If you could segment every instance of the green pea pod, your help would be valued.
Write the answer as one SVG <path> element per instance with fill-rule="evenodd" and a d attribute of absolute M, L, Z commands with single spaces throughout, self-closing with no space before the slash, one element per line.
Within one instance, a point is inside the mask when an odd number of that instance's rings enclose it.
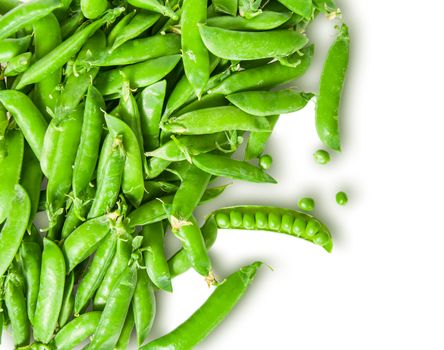
<path fill-rule="evenodd" d="M 61 31 L 62 38 L 65 39 L 69 38 L 75 31 L 79 29 L 79 27 L 82 28 L 82 23 L 84 19 L 84 17 L 80 9 L 81 8 L 76 8 L 66 17 L 60 29 Z"/>
<path fill-rule="evenodd" d="M 100 93 L 92 84 L 88 89 L 85 105 L 85 110 L 83 120 L 80 142 L 77 152 L 73 170 L 73 191 L 75 197 L 80 197 L 83 192 L 89 187 L 89 184 L 93 177 L 94 170 L 98 160 L 102 131 L 105 124 L 102 110 L 105 110 L 105 103 Z"/>
<path fill-rule="evenodd" d="M 138 206 L 143 198 L 144 188 L 144 178 L 141 158 L 139 145 L 136 136 L 129 126 L 119 119 L 107 114 L 105 116 L 106 122 L 111 134 L 115 135 L 119 134 L 123 136 L 123 144 L 126 154 L 122 183 L 122 191 L 134 206 Z"/>
<path fill-rule="evenodd" d="M 150 59 L 165 56 L 180 54 L 180 36 L 176 34 L 166 34 L 164 35 L 158 35 L 129 41 L 110 52 L 107 48 L 97 59 L 97 57 L 89 64 L 100 66 L 104 66 L 127 65 L 141 62 Z"/>
<path fill-rule="evenodd" d="M 49 14 L 49 15 L 33 23 L 34 45 L 34 53 L 35 59 L 40 59 L 57 47 L 62 41 L 60 25 L 54 14 Z M 53 73 L 48 75 L 37 84 L 35 86 L 33 99 L 36 105 L 44 115 L 47 113 L 47 109 L 54 111 L 58 100 L 59 92 L 58 88 L 61 82 L 62 73 L 61 68 Z"/>
<path fill-rule="evenodd" d="M 99 73 L 95 81 L 95 85 L 103 95 L 110 95 L 119 93 L 122 85 L 122 76 L 129 80 L 131 88 L 136 88 L 145 87 L 159 81 L 172 71 L 179 61 L 181 57 L 180 55 L 170 55 L 151 59 L 144 62 L 128 66 L 122 68 L 114 69 Z"/>
<path fill-rule="evenodd" d="M 119 20 L 114 24 L 112 28 L 109 32 L 107 36 L 107 46 L 110 47 L 112 46 L 115 40 L 119 35 L 121 31 L 125 29 L 132 19 L 136 14 L 137 11 L 134 9 L 126 14 Z"/>
<path fill-rule="evenodd" d="M 26 51 L 30 45 L 31 41 L 31 35 L 19 38 L 12 38 L 4 39 L 0 40 L 0 61 L 6 61 Z"/>
<path fill-rule="evenodd" d="M 254 158 L 258 158 L 264 151 L 266 144 L 272 133 L 272 131 L 265 132 L 251 132 L 249 136 L 245 152 L 245 160 L 250 160 Z M 278 116 L 270 116 L 267 118 L 269 122 L 271 127 L 274 128 L 279 118 Z"/>
<path fill-rule="evenodd" d="M 153 179 L 160 175 L 160 174 L 168 168 L 171 163 L 171 161 L 166 160 L 159 158 L 154 157 L 150 158 L 147 164 L 147 173 L 146 178 L 149 179 Z"/>
<path fill-rule="evenodd" d="M 326 59 L 321 77 L 316 112 L 316 127 L 318 135 L 322 142 L 328 147 L 336 151 L 340 151 L 339 118 L 340 101 L 345 78 L 348 66 L 349 56 L 349 48 L 350 42 L 348 28 L 344 23 L 336 40 L 331 47 Z"/>
<path fill-rule="evenodd" d="M 1 254 L 0 265 L 0 277 L 3 276 L 12 262 L 19 249 L 23 237 L 28 226 L 31 207 L 29 198 L 23 187 L 19 185 L 15 185 L 14 191 L 9 212 L 6 221 L 1 229 L 0 236 L 0 250 Z"/>
<path fill-rule="evenodd" d="M 196 110 L 210 108 L 215 107 L 219 107 L 228 105 L 228 101 L 226 99 L 223 95 L 212 94 L 208 95 L 209 94 L 202 96 L 199 100 L 195 100 L 189 103 L 172 115 L 173 118 L 190 112 Z"/>
<path fill-rule="evenodd" d="M 226 96 L 228 100 L 237 107 L 250 114 L 260 116 L 265 116 L 292 113 L 305 107 L 308 102 L 314 95 L 310 93 L 299 93 L 289 89 L 277 91 L 255 91 L 241 92 Z"/>
<path fill-rule="evenodd" d="M 74 55 L 80 50 L 90 36 L 91 36 L 103 25 L 113 21 L 123 12 L 123 8 L 116 8 L 109 11 L 101 18 L 93 22 L 67 39 L 48 54 L 33 64 L 22 76 L 17 86 L 17 89 L 21 89 L 27 85 L 41 81 L 46 76 L 58 70 Z"/>
<path fill-rule="evenodd" d="M 58 331 L 53 340 L 53 344 L 54 344 L 57 350 L 71 350 L 81 343 L 89 337 L 93 335 L 99 323 L 102 312 L 98 311 L 92 311 L 83 314 L 75 318 Z"/>
<path fill-rule="evenodd" d="M 192 158 L 193 160 L 193 164 L 202 170 L 216 176 L 222 176 L 245 181 L 263 183 L 276 183 L 276 180 L 258 168 L 246 162 L 236 160 L 213 154 L 202 154 Z"/>
<path fill-rule="evenodd" d="M 309 18 L 312 16 L 313 12 L 313 5 L 312 0 L 277 0 L 290 10 L 295 13 L 305 18 Z"/>
<path fill-rule="evenodd" d="M 144 252 L 144 259 L 147 273 L 151 281 L 160 289 L 170 292 L 172 292 L 171 278 L 164 249 L 164 226 L 162 221 L 160 221 L 152 224 L 143 226 L 142 231 L 144 238 L 143 244 Z"/>
<path fill-rule="evenodd" d="M 62 252 L 58 246 L 53 242 L 45 238 L 44 241 L 44 247 L 42 257 L 42 265 L 41 269 L 39 291 L 34 320 L 34 336 L 35 340 L 45 343 L 49 342 L 53 334 L 56 327 L 62 305 L 64 292 L 66 268 L 65 267 L 65 260 Z"/>
<path fill-rule="evenodd" d="M 270 131 L 270 126 L 266 118 L 253 116 L 233 106 L 224 106 L 222 107 L 216 107 L 198 110 L 184 114 L 176 118 L 171 118 L 164 124 L 163 129 L 168 132 L 189 135 L 209 134 L 214 133 L 233 130 L 254 131 Z M 213 122 L 208 123 L 208 119 Z"/>
<path fill-rule="evenodd" d="M 137 277 L 137 282 L 132 302 L 132 308 L 137 336 L 138 345 L 140 346 L 145 342 L 149 335 L 153 324 L 156 313 L 156 300 L 153 286 L 145 271 L 139 269 Z"/>
<path fill-rule="evenodd" d="M 192 349 L 207 336 L 223 321 L 237 304 L 248 288 L 254 279 L 257 271 L 262 263 L 256 262 L 242 268 L 228 277 L 221 283 L 217 287 L 213 293 L 199 309 L 183 323 L 171 332 L 155 340 L 140 348 L 140 350 L 181 349 Z"/>
<path fill-rule="evenodd" d="M 129 312 L 127 315 L 126 319 L 121 332 L 117 343 L 114 348 L 114 350 L 124 350 L 128 349 L 128 346 L 131 339 L 132 334 L 134 327 L 135 326 L 133 313 Z"/>
<path fill-rule="evenodd" d="M 0 90 L 0 102 L 12 115 L 15 121 L 20 128 L 26 140 L 32 149 L 37 158 L 40 159 L 42 151 L 45 134 L 48 125 L 44 117 L 28 96 L 18 91 L 12 90 Z"/>
<path fill-rule="evenodd" d="M 144 203 L 155 198 L 162 197 L 163 195 L 170 194 L 176 192 L 178 188 L 178 184 L 173 182 L 161 181 L 157 181 L 152 180 L 148 181 L 145 181 L 145 193 L 144 197 L 143 202 Z"/>
<path fill-rule="evenodd" d="M 143 142 L 145 150 L 151 151 L 159 146 L 159 127 L 166 91 L 166 80 L 162 80 L 145 88 L 140 94 L 138 100 L 138 105 L 140 113 L 141 126 L 143 137 Z"/>
<path fill-rule="evenodd" d="M 130 266 L 126 265 L 121 272 L 116 281 L 115 285 L 108 298 L 100 319 L 98 326 L 92 338 L 92 340 L 88 348 L 89 350 L 108 349 L 112 349 L 117 343 L 125 322 L 137 282 L 137 269 L 135 265 Z"/>
<path fill-rule="evenodd" d="M 60 0 L 36 0 L 32 1 L 26 2 L 19 5 L 4 15 L 0 17 L 0 40 L 8 37 L 24 28 L 31 23 L 50 14 L 54 9 L 58 8 L 62 5 Z"/>
<path fill-rule="evenodd" d="M 19 182 L 21 172 L 24 153 L 24 142 L 22 133 L 19 131 L 12 131 L 7 131 L 5 139 L 5 146 L 6 156 L 0 159 L 0 167 L 2 174 L 2 179 L 0 182 L 0 224 L 4 221 L 10 211 L 11 203 L 10 198 L 14 196 L 15 190 L 14 186 Z"/>
<path fill-rule="evenodd" d="M 116 217 L 115 213 L 110 213 L 87 221 L 81 225 L 73 232 L 72 232 L 64 242 L 63 248 L 67 261 L 68 271 L 70 272 L 81 262 L 87 258 L 96 251 L 101 241 L 108 235 L 112 221 Z"/>
<path fill-rule="evenodd" d="M 221 16 L 209 18 L 206 22 L 208 26 L 222 28 L 232 30 L 255 30 L 255 31 L 275 29 L 287 22 L 291 18 L 291 13 L 287 13 L 270 11 L 263 11 L 263 12 L 254 17 L 250 19 L 238 16 L 234 17 L 230 16 Z"/>
<path fill-rule="evenodd" d="M 116 252 L 109 267 L 106 272 L 100 285 L 95 295 L 94 300 L 94 310 L 103 309 L 108 304 L 110 295 L 114 287 L 118 284 L 118 280 L 123 271 L 127 268 L 131 258 L 132 249 L 131 242 L 126 238 L 120 238 L 117 242 Z"/>
<path fill-rule="evenodd" d="M 225 79 L 218 85 L 208 91 L 208 93 L 214 93 L 228 95 L 238 91 L 253 90 L 269 88 L 278 85 L 283 84 L 298 78 L 306 72 L 311 63 L 314 51 L 314 47 L 312 45 L 302 49 L 300 55 L 297 54 L 299 64 L 292 67 L 285 66 L 278 62 L 276 62 L 234 73 Z"/>
<path fill-rule="evenodd" d="M 111 147 L 111 152 L 108 156 L 105 151 L 104 155 L 107 159 L 103 161 L 104 163 L 102 171 L 98 173 L 97 182 L 97 190 L 90 210 L 87 217 L 90 219 L 106 214 L 112 210 L 116 203 L 118 198 L 122 182 L 122 180 L 126 158 L 125 153 L 125 149 L 120 135 L 116 135 L 116 136 Z"/>
<path fill-rule="evenodd" d="M 162 15 L 170 17 L 174 19 L 177 19 L 177 15 L 170 7 L 163 5 L 160 1 L 154 0 L 128 0 L 128 3 L 133 6 L 139 8 L 158 13 L 162 14 Z"/>
<path fill-rule="evenodd" d="M 40 272 L 42 250 L 38 243 L 32 242 L 28 242 L 24 241 L 21 246 L 20 251 L 20 258 L 26 285 L 26 292 L 27 314 L 30 321 L 33 326 L 34 323 L 34 318 L 38 295 L 39 290 Z"/>
<path fill-rule="evenodd" d="M 65 287 L 61 309 L 58 321 L 58 327 L 62 328 L 66 324 L 67 324 L 73 314 L 74 304 L 74 294 L 73 290 L 74 284 L 74 273 L 68 274 L 67 281 Z"/>
<path fill-rule="evenodd" d="M 86 190 L 85 194 L 78 198 L 74 198 L 71 203 L 67 212 L 63 225 L 61 235 L 62 240 L 66 239 L 73 231 L 85 221 L 86 221 L 87 215 L 90 210 L 96 191 L 96 187 L 89 186 Z"/>
<path fill-rule="evenodd" d="M 31 58 L 32 54 L 31 52 L 26 52 L 14 57 L 8 61 L 5 68 L 3 72 L 3 75 L 7 77 L 11 77 L 16 76 L 21 73 L 25 71 L 29 66 L 31 62 Z"/>
<path fill-rule="evenodd" d="M 19 5 L 21 3 L 17 0 L 3 0 L 0 4 L 0 14 L 4 14 Z"/>
<path fill-rule="evenodd" d="M 153 14 L 152 12 L 138 11 L 137 12 L 134 17 L 132 17 L 129 23 L 118 32 L 115 39 L 112 43 L 112 47 L 111 50 L 115 50 L 122 45 L 128 41 L 137 37 L 144 32 L 150 28 L 159 20 L 160 16 L 159 14 Z"/>
<path fill-rule="evenodd" d="M 295 31 L 283 30 L 279 30 L 259 32 L 249 32 L 235 31 L 219 28 L 200 25 L 199 29 L 202 39 L 209 51 L 218 57 L 233 60 L 249 60 L 287 56 L 303 48 L 309 42 L 307 37 Z M 234 45 L 227 46 L 226 42 L 237 43 Z"/>
<path fill-rule="evenodd" d="M 216 11 L 228 14 L 231 16 L 236 16 L 238 9 L 238 0 L 214 0 L 212 3 Z"/>
<path fill-rule="evenodd" d="M 81 0 L 80 3 L 81 9 L 84 16 L 89 19 L 95 19 L 101 16 L 107 10 L 108 6 L 109 5 L 107 0 Z"/>

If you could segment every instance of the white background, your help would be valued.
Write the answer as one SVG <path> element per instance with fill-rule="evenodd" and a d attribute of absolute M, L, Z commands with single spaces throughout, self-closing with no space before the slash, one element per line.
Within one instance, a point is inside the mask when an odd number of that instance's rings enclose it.
<path fill-rule="evenodd" d="M 341 117 L 343 140 L 343 152 L 334 156 L 332 162 L 326 166 L 315 164 L 310 155 L 320 146 L 314 130 L 314 105 L 310 104 L 303 112 L 281 117 L 267 150 L 275 157 L 271 174 L 279 181 L 279 185 L 257 185 L 236 182 L 215 204 L 202 208 L 202 215 L 221 205 L 253 203 L 295 207 L 300 196 L 313 196 L 318 204 L 315 213 L 328 224 L 335 238 L 335 249 L 330 255 L 318 247 L 291 237 L 265 232 L 221 231 L 211 253 L 217 274 L 224 277 L 242 265 L 260 259 L 274 268 L 273 272 L 264 266 L 244 299 L 226 321 L 197 348 L 214 350 L 235 349 L 375 350 L 412 349 L 442 350 L 444 346 L 443 330 L 444 322 L 443 248 L 444 244 L 443 215 L 444 182 L 443 159 L 444 100 L 443 1 L 338 0 L 351 31 L 352 55 Z M 157 337 L 172 329 L 190 315 L 210 293 L 203 280 L 192 271 L 174 280 L 174 295 L 159 294 L 158 316 L 152 337 Z M 308 34 L 317 45 L 316 60 L 309 74 L 296 85 L 307 91 L 316 91 L 321 67 L 328 47 L 335 35 L 329 22 L 321 17 Z M 339 189 L 349 193 L 350 203 L 345 207 L 337 206 L 333 197 Z M 1 349 L 12 349 L 9 339 L 5 339 Z"/>

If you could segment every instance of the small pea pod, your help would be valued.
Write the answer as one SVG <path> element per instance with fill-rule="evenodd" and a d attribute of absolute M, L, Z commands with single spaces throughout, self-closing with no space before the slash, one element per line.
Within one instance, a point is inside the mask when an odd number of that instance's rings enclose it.
<path fill-rule="evenodd" d="M 139 347 L 145 342 L 149 335 L 154 322 L 154 320 L 156 313 L 156 300 L 153 285 L 144 270 L 138 270 L 137 281 L 132 302 L 132 310 L 134 317 L 135 326 L 137 334 L 137 340 Z"/>
<path fill-rule="evenodd" d="M 278 12 L 270 11 L 265 11 L 249 19 L 238 16 L 234 17 L 230 16 L 220 16 L 209 18 L 206 22 L 208 26 L 212 27 L 216 27 L 233 30 L 269 30 L 277 28 L 287 22 L 291 18 L 291 13 Z"/>
<path fill-rule="evenodd" d="M 99 17 L 105 12 L 108 7 L 108 1 L 106 0 L 81 0 L 80 3 L 82 12 L 85 17 L 89 19 L 95 19 Z"/>
<path fill-rule="evenodd" d="M 214 0 L 212 3 L 216 11 L 228 14 L 231 16 L 236 16 L 238 9 L 238 0 Z"/>
<path fill-rule="evenodd" d="M 42 151 L 46 130 L 48 125 L 44 117 L 28 96 L 18 91 L 12 90 L 2 90 L 0 93 L 0 102 L 12 115 L 15 121 L 20 128 L 26 140 L 32 149 L 37 158 L 40 159 Z"/>
<path fill-rule="evenodd" d="M 0 265 L 0 277 L 3 276 L 12 262 L 19 249 L 23 237 L 28 226 L 31 207 L 29 198 L 23 187 L 19 185 L 15 185 L 14 194 L 9 212 L 6 221 L 1 229 L 0 236 L 0 250 L 1 254 Z"/>
<path fill-rule="evenodd" d="M 87 305 L 100 285 L 112 261 L 116 251 L 117 241 L 117 236 L 113 234 L 109 234 L 100 245 L 91 262 L 85 275 L 79 283 L 75 299 L 74 314 L 77 315 L 81 313 Z"/>
<path fill-rule="evenodd" d="M 66 270 L 65 265 L 65 260 L 62 252 L 58 246 L 53 242 L 45 238 L 44 241 L 44 247 L 42 257 L 42 265 L 41 269 L 39 291 L 34 321 L 34 336 L 35 340 L 45 343 L 49 342 L 55 330 L 59 316 L 63 300 Z"/>
<path fill-rule="evenodd" d="M 128 312 L 122 329 L 117 343 L 114 348 L 114 350 L 127 350 L 128 348 L 129 343 L 131 339 L 132 333 L 134 329 L 134 325 L 135 326 L 133 313 L 129 312 Z"/>
<path fill-rule="evenodd" d="M 193 160 L 193 164 L 202 170 L 216 176 L 222 176 L 251 182 L 268 183 L 276 183 L 276 180 L 258 168 L 246 162 L 236 160 L 213 154 L 202 154 L 192 158 Z"/>
<path fill-rule="evenodd" d="M 170 7 L 163 5 L 160 1 L 156 0 L 128 0 L 128 3 L 133 6 L 139 8 L 154 12 L 159 13 L 165 16 L 171 17 L 173 19 L 177 19 L 177 15 Z"/>
<path fill-rule="evenodd" d="M 326 146 L 336 151 L 340 151 L 339 121 L 339 112 L 341 96 L 348 65 L 349 57 L 349 46 L 350 42 L 348 28 L 344 23 L 336 40 L 331 47 L 326 59 L 321 77 L 316 112 L 316 128 L 320 139 Z"/>
<path fill-rule="evenodd" d="M 77 317 L 67 324 L 60 330 L 58 331 L 53 340 L 53 344 L 54 344 L 57 350 L 71 350 L 81 343 L 89 337 L 93 335 L 99 323 L 102 312 L 98 311 L 91 311 L 93 312 L 88 312 Z"/>
<path fill-rule="evenodd" d="M 21 246 L 20 251 L 20 256 L 26 287 L 26 292 L 27 314 L 32 326 L 34 323 L 34 318 L 39 289 L 40 273 L 42 251 L 39 243 L 24 241 Z"/>
<path fill-rule="evenodd" d="M 113 288 L 108 298 L 100 319 L 98 326 L 92 338 L 92 340 L 88 348 L 89 350 L 108 349 L 112 349 L 117 343 L 125 322 L 126 316 L 128 312 L 137 282 L 137 269 L 135 265 L 130 266 L 126 265 L 119 275 Z"/>
<path fill-rule="evenodd" d="M 245 151 L 245 160 L 250 160 L 254 158 L 258 158 L 262 154 L 264 150 L 268 140 L 272 134 L 271 130 L 266 132 L 252 132 L 250 133 Z M 267 118 L 269 122 L 271 127 L 274 128 L 279 118 L 278 116 L 270 116 Z"/>
<path fill-rule="evenodd" d="M 183 323 L 171 332 L 155 340 L 140 348 L 140 350 L 154 350 L 167 349 L 184 350 L 193 348 L 207 336 L 226 318 L 242 297 L 254 279 L 257 271 L 262 263 L 256 262 L 242 268 L 228 277 L 221 283 L 216 288 L 212 294 L 200 308 Z"/>
<path fill-rule="evenodd" d="M 73 272 L 68 275 L 65 287 L 61 309 L 60 314 L 58 320 L 58 327 L 62 328 L 70 319 L 73 314 L 74 304 L 74 290 L 73 292 L 75 277 Z"/>
<path fill-rule="evenodd" d="M 4 39 L 0 40 L 0 61 L 6 61 L 20 54 L 25 52 L 29 47 L 31 43 L 31 35 L 19 38 L 12 38 Z"/>
<path fill-rule="evenodd" d="M 10 36 L 34 21 L 35 21 L 46 16 L 62 5 L 60 0 L 35 0 L 33 1 L 25 2 L 14 8 L 4 15 L 0 17 L 0 40 Z"/>
<path fill-rule="evenodd" d="M 165 235 L 163 222 L 160 221 L 155 223 L 143 226 L 142 231 L 144 239 L 143 244 L 145 267 L 146 265 L 146 271 L 151 281 L 160 289 L 170 292 L 172 292 L 171 278 L 164 249 L 164 235 Z"/>

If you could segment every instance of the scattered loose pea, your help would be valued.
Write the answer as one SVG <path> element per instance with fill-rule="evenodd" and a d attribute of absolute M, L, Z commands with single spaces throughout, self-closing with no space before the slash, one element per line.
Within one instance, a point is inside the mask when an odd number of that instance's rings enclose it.
<path fill-rule="evenodd" d="M 259 159 L 259 165 L 262 169 L 267 170 L 271 167 L 273 160 L 271 156 L 269 155 L 262 155 Z"/>
<path fill-rule="evenodd" d="M 348 197 L 346 193 L 342 191 L 341 191 L 336 194 L 336 200 L 337 204 L 342 206 L 346 205 L 348 201 Z"/>
<path fill-rule="evenodd" d="M 298 202 L 298 207 L 301 209 L 305 211 L 312 211 L 315 207 L 315 203 L 314 199 L 307 197 L 303 197 L 305 198 L 301 198 Z"/>
<path fill-rule="evenodd" d="M 329 163 L 331 159 L 329 154 L 328 151 L 324 150 L 317 150 L 313 155 L 314 160 L 318 163 L 321 164 L 325 164 Z"/>

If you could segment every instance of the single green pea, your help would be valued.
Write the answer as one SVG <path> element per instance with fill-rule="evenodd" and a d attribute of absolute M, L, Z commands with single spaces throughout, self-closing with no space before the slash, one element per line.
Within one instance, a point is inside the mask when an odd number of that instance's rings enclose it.
<path fill-rule="evenodd" d="M 336 201 L 338 205 L 344 206 L 348 201 L 348 197 L 346 193 L 342 191 L 341 191 L 336 194 Z"/>
<path fill-rule="evenodd" d="M 305 232 L 305 235 L 309 237 L 313 237 L 319 230 L 321 226 L 319 222 L 316 220 L 310 220 L 307 224 Z"/>
<path fill-rule="evenodd" d="M 298 201 L 298 207 L 303 210 L 306 211 L 312 211 L 315 207 L 315 202 L 312 198 L 306 197 L 302 198 Z"/>
<path fill-rule="evenodd" d="M 259 159 L 259 165 L 262 169 L 267 170 L 271 167 L 273 160 L 271 156 L 269 155 L 262 155 Z"/>
<path fill-rule="evenodd" d="M 281 217 L 280 215 L 273 212 L 271 212 L 268 217 L 268 225 L 269 229 L 273 231 L 277 231 L 280 229 L 281 223 Z"/>
<path fill-rule="evenodd" d="M 222 228 L 226 228 L 230 227 L 230 219 L 226 214 L 222 213 L 218 213 L 216 216 L 217 225 Z"/>
<path fill-rule="evenodd" d="M 305 219 L 301 218 L 296 218 L 294 222 L 293 223 L 292 229 L 292 233 L 296 235 L 296 236 L 300 236 L 304 234 L 306 230 L 306 226 L 307 224 Z"/>
<path fill-rule="evenodd" d="M 320 231 L 322 232 L 318 232 L 313 238 L 313 242 L 318 245 L 321 246 L 323 246 L 330 242 L 330 237 L 326 232 Z"/>
<path fill-rule="evenodd" d="M 330 154 L 325 150 L 317 150 L 313 155 L 313 157 L 317 163 L 322 164 L 326 164 L 330 162 L 331 158 L 330 159 Z"/>
<path fill-rule="evenodd" d="M 253 215 L 249 213 L 245 213 L 243 217 L 243 221 L 242 226 L 246 229 L 254 229 L 255 227 L 255 219 Z"/>
<path fill-rule="evenodd" d="M 256 224 L 257 228 L 260 229 L 267 229 L 268 227 L 268 219 L 267 215 L 263 212 L 258 211 L 255 216 Z"/>
<path fill-rule="evenodd" d="M 232 227 L 238 227 L 242 226 L 243 219 L 241 213 L 237 211 L 233 211 L 231 212 L 230 213 L 230 222 Z"/>
<path fill-rule="evenodd" d="M 280 227 L 280 231 L 290 234 L 291 232 L 294 219 L 294 218 L 292 215 L 288 214 L 284 214 L 282 217 L 281 225 Z"/>

